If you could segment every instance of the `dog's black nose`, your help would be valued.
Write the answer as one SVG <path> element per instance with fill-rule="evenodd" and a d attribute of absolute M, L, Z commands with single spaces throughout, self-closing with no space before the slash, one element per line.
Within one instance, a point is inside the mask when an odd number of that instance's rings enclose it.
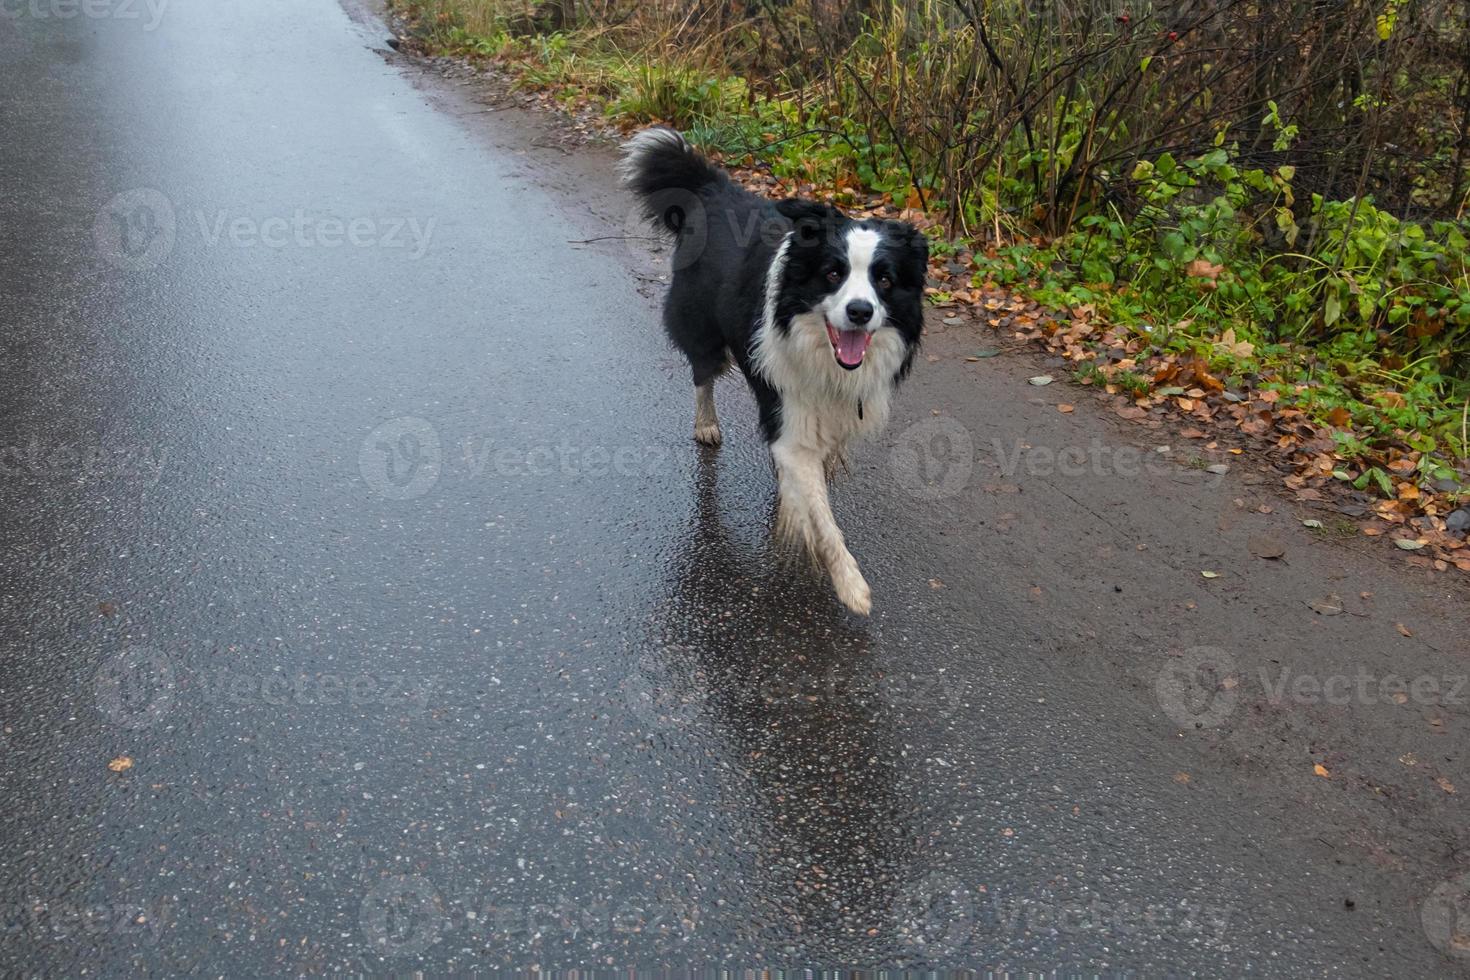
<path fill-rule="evenodd" d="M 873 304 L 863 300 L 854 300 L 847 305 L 846 314 L 849 322 L 855 325 L 864 325 L 870 321 L 874 312 Z"/>

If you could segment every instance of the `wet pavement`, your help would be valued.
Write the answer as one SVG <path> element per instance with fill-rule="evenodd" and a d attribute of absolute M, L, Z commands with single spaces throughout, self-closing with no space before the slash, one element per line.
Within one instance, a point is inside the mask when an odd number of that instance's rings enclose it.
<path fill-rule="evenodd" d="M 1235 544 L 1253 525 L 1231 501 L 1256 489 L 1121 451 L 1131 434 L 1030 401 L 1023 364 L 922 363 L 885 442 L 862 451 L 833 501 L 876 596 L 872 620 L 849 617 L 810 570 L 770 552 L 773 483 L 751 404 L 733 378 L 721 386 L 725 448 L 696 448 L 687 379 L 657 330 L 657 285 L 619 245 L 584 246 L 603 217 L 615 236 L 628 212 L 600 158 L 580 164 L 605 184 L 579 201 L 576 180 L 516 146 L 523 132 L 465 111 L 381 47 L 383 27 L 328 0 L 91 5 L 84 12 L 47 0 L 0 17 L 0 272 L 4 658 L 0 964 L 7 974 L 285 974 L 385 969 L 898 966 L 1264 975 L 1446 974 L 1466 967 L 1445 918 L 1465 896 L 1465 824 L 1456 799 L 1395 760 L 1410 752 L 1450 780 L 1465 772 L 1465 704 L 1445 692 L 1466 671 L 1462 594 L 1354 553 L 1303 540 L 1289 570 L 1242 565 Z M 1253 677 L 1202 722 L 1168 678 L 1203 649 L 1248 668 L 1267 659 L 1320 679 L 1362 667 L 1443 678 L 1445 691 L 1407 710 L 1362 698 L 1346 711 L 1264 703 Z M 1315 620 L 1304 599 L 1373 587 L 1381 616 Z M 1035 446 L 1105 448 L 1080 476 L 1037 461 Z M 977 341 L 940 330 L 930 349 L 950 355 Z M 1408 615 L 1423 640 L 1411 650 L 1391 625 Z M 1227 584 L 1211 591 L 1199 568 L 1223 568 Z"/>

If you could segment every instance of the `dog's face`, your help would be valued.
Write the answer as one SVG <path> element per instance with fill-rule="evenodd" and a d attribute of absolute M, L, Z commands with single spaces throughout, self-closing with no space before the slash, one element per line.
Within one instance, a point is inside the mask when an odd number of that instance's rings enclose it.
<path fill-rule="evenodd" d="M 908 223 L 880 220 L 855 221 L 828 206 L 806 201 L 790 200 L 776 203 L 777 210 L 794 222 L 777 313 L 782 323 L 802 314 L 821 312 L 836 363 L 849 372 L 861 367 L 871 342 L 882 330 L 896 330 L 909 345 L 917 341 L 922 328 L 922 296 L 927 273 L 927 240 Z"/>

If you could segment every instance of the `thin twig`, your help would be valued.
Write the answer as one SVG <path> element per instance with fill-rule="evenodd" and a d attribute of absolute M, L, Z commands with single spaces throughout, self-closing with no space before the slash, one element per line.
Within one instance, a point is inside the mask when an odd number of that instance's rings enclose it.
<path fill-rule="evenodd" d="M 827 135 L 838 139 L 846 143 L 855 154 L 859 154 L 859 150 L 845 134 L 835 130 L 818 128 L 810 129 L 762 144 L 756 147 L 736 151 L 735 156 L 747 155 L 754 155 L 786 142 L 811 135 Z"/>
<path fill-rule="evenodd" d="M 661 242 L 665 240 L 656 236 L 602 236 L 583 240 L 567 240 L 567 243 L 575 245 L 588 244 L 604 241 L 616 240 L 637 241 L 648 241 Z"/>

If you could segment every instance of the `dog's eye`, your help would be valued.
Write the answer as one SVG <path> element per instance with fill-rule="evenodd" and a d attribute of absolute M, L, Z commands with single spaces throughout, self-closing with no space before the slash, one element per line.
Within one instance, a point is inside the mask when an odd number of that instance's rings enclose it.
<path fill-rule="evenodd" d="M 829 282 L 836 283 L 840 282 L 842 278 L 842 273 L 840 269 L 833 269 L 828 272 L 826 277 Z"/>
<path fill-rule="evenodd" d="M 886 276 L 879 277 L 878 284 L 879 288 L 883 290 L 888 290 L 892 288 L 893 283 L 890 277 Z"/>

